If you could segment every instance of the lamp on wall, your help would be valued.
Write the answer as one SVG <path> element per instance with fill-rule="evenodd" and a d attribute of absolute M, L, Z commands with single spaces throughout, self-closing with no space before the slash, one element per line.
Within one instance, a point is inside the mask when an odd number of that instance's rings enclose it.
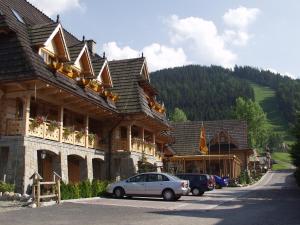
<path fill-rule="evenodd" d="M 41 159 L 45 159 L 46 157 L 46 151 L 43 150 L 41 153 Z"/>

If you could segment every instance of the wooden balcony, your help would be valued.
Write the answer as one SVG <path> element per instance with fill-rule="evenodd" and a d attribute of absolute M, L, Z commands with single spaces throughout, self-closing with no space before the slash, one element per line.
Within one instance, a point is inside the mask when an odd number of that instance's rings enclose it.
<path fill-rule="evenodd" d="M 75 145 L 94 149 L 98 149 L 105 150 L 108 146 L 104 144 L 101 144 L 97 136 L 92 140 L 86 139 L 86 134 L 81 131 L 72 130 L 66 127 L 60 128 L 60 125 L 56 126 L 51 123 L 47 121 L 37 124 L 34 119 L 30 118 L 29 121 L 29 126 L 28 135 L 31 136 L 54 141 Z M 22 135 L 24 127 L 24 120 L 18 120 L 8 119 L 6 123 L 7 124 L 6 135 L 10 136 L 15 135 Z M 60 133 L 62 129 L 62 134 Z"/>
<path fill-rule="evenodd" d="M 156 146 L 155 144 L 146 142 L 141 139 L 137 138 L 132 138 L 131 143 L 131 149 L 130 151 L 133 152 L 141 153 L 144 151 L 146 155 L 148 155 L 155 156 Z M 116 151 L 129 151 L 129 148 L 128 142 L 127 139 L 115 139 L 113 142 L 113 150 Z"/>

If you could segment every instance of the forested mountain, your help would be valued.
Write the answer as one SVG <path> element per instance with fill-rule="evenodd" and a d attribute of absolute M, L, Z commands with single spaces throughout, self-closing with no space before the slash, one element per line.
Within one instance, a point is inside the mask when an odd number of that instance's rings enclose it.
<path fill-rule="evenodd" d="M 232 71 L 218 66 L 210 66 L 210 67 L 195 65 L 191 65 L 189 66 L 179 67 L 171 69 L 166 69 L 152 73 L 151 76 L 151 82 L 159 91 L 161 100 L 164 102 L 168 110 L 168 113 L 173 112 L 174 108 L 178 107 L 185 112 L 189 120 L 208 120 L 225 119 L 231 117 L 231 110 L 237 97 L 241 96 L 252 99 L 254 98 L 254 94 L 253 90 L 247 81 L 232 76 Z"/>
<path fill-rule="evenodd" d="M 293 124 L 296 117 L 296 111 L 300 109 L 300 80 L 293 80 L 288 77 L 273 73 L 269 71 L 260 70 L 249 66 L 241 67 L 236 66 L 233 70 L 225 69 L 218 66 L 210 66 L 191 65 L 169 69 L 165 69 L 151 73 L 151 82 L 159 91 L 161 100 L 165 103 L 169 113 L 173 111 L 175 107 L 183 109 L 189 120 L 207 120 L 226 119 L 231 117 L 231 110 L 237 97 L 241 96 L 247 99 L 254 99 L 254 91 L 248 81 L 272 88 L 276 93 L 279 105 L 286 120 Z"/>
<path fill-rule="evenodd" d="M 283 75 L 273 73 L 267 70 L 259 70 L 259 69 L 247 66 L 241 67 L 236 66 L 233 72 L 233 76 L 238 78 L 248 80 L 255 83 L 272 88 L 276 93 L 276 98 L 277 96 L 279 106 L 285 118 L 288 122 L 293 123 L 296 121 L 296 112 L 300 110 L 300 80 L 294 80 L 286 76 L 281 76 Z"/>

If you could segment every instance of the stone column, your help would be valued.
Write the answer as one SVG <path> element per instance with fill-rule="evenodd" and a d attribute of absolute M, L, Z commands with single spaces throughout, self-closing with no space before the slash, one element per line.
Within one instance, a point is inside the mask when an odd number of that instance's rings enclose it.
<path fill-rule="evenodd" d="M 87 179 L 91 181 L 93 180 L 93 170 L 92 157 L 90 156 L 86 156 L 86 157 L 85 161 L 86 159 L 87 174 Z"/>
<path fill-rule="evenodd" d="M 152 155 L 155 156 L 156 150 L 156 144 L 155 146 L 156 138 L 155 133 L 153 133 L 152 136 L 152 141 L 154 145 L 154 149 L 153 150 Z"/>
<path fill-rule="evenodd" d="M 67 154 L 64 152 L 60 152 L 59 154 L 61 169 L 61 173 L 62 181 L 66 182 L 67 183 L 69 182 L 68 175 L 68 163 Z"/>
<path fill-rule="evenodd" d="M 64 113 L 64 109 L 62 105 L 59 110 L 59 120 L 60 124 L 59 131 L 59 142 L 63 142 L 63 125 Z"/>

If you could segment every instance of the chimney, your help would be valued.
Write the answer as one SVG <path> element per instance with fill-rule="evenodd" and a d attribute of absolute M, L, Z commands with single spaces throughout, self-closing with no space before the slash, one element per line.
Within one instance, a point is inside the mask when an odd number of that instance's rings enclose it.
<path fill-rule="evenodd" d="M 87 40 L 87 44 L 89 51 L 93 54 L 91 55 L 95 55 L 96 51 L 96 42 L 95 41 L 91 39 L 92 40 Z"/>

